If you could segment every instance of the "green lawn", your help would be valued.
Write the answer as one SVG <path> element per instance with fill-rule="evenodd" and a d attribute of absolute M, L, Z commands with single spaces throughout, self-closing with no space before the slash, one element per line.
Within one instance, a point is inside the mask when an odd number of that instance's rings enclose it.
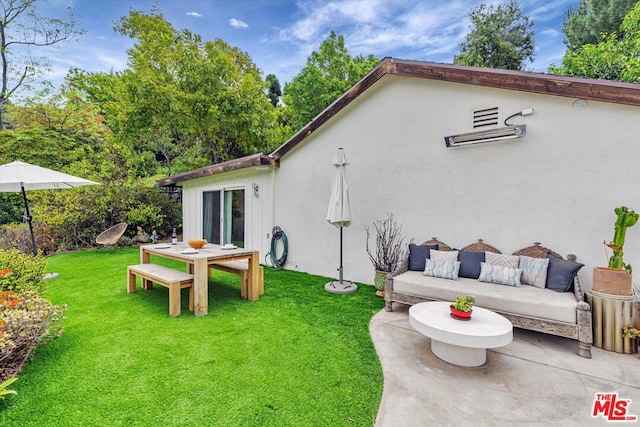
<path fill-rule="evenodd" d="M 45 295 L 55 304 L 68 304 L 63 336 L 48 345 L 39 347 L 12 387 L 19 393 L 0 402 L 0 426 L 340 426 L 372 426 L 376 415 L 382 392 L 382 371 L 368 332 L 368 324 L 372 316 L 383 307 L 383 301 L 375 295 L 372 287 L 363 286 L 352 295 L 334 295 L 323 291 L 327 278 L 293 272 L 265 269 L 265 293 L 256 303 L 240 299 L 239 277 L 214 270 L 209 289 L 209 315 L 198 318 L 188 311 L 188 290 L 182 290 L 182 317 L 168 318 L 168 289 L 157 285 L 152 291 L 126 292 L 126 266 L 140 262 L 137 247 L 61 254 L 50 257 L 48 270 L 60 273 Z M 182 264 L 154 257 L 155 262 L 182 269 Z"/>

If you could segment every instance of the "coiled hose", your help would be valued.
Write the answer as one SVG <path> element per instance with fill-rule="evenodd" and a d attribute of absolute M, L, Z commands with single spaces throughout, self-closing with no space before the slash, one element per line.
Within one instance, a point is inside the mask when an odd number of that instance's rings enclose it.
<path fill-rule="evenodd" d="M 286 263 L 288 251 L 288 242 L 287 237 L 284 231 L 280 227 L 276 226 L 272 230 L 272 235 L 270 248 L 270 252 L 266 254 L 265 259 L 265 264 L 269 265 L 266 261 L 267 257 L 269 257 L 271 262 L 271 267 L 275 269 L 282 269 Z M 280 239 L 283 245 L 283 249 L 281 257 L 277 257 L 276 252 L 277 243 Z"/>

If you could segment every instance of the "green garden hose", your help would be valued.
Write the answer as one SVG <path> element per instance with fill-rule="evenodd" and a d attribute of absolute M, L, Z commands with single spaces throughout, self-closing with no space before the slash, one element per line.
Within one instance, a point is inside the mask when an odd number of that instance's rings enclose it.
<path fill-rule="evenodd" d="M 271 239 L 270 252 L 266 255 L 270 257 L 271 263 L 271 267 L 275 269 L 282 269 L 286 263 L 288 251 L 288 242 L 287 237 L 283 230 L 279 227 L 275 226 L 272 231 L 272 237 Z M 283 245 L 283 249 L 281 257 L 277 257 L 276 252 L 277 243 L 280 239 Z M 265 264 L 269 264 L 265 262 Z"/>

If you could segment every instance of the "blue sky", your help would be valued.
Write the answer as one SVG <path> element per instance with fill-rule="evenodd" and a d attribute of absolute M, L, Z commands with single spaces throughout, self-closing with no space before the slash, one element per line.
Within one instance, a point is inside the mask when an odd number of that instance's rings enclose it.
<path fill-rule="evenodd" d="M 451 63 L 469 29 L 468 13 L 480 4 L 499 4 L 504 2 L 459 0 L 229 0 L 159 0 L 158 4 L 165 18 L 177 29 L 187 29 L 202 36 L 204 40 L 222 39 L 246 52 L 263 72 L 263 77 L 270 73 L 276 74 L 282 85 L 290 80 L 305 66 L 307 58 L 333 30 L 344 37 L 349 54 L 372 54 L 379 58 L 387 56 L 404 59 Z M 50 0 L 43 6 L 58 14 L 69 6 L 86 32 L 80 39 L 43 52 L 51 61 L 53 68 L 47 79 L 55 82 L 60 81 L 71 66 L 92 72 L 121 70 L 127 67 L 126 50 L 133 45 L 133 41 L 114 32 L 112 28 L 115 21 L 128 14 L 129 8 L 149 12 L 154 0 Z M 565 51 L 563 42 L 562 23 L 567 9 L 578 5 L 580 0 L 520 0 L 521 10 L 533 19 L 536 45 L 536 58 L 528 70 L 544 72 L 551 63 L 559 64 Z"/>

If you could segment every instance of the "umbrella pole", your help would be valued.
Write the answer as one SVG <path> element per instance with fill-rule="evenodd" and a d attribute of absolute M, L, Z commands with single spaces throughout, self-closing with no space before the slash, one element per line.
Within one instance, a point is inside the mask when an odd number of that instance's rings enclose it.
<path fill-rule="evenodd" d="M 34 233 L 32 223 L 32 218 L 29 211 L 28 205 L 28 201 L 26 195 L 25 188 L 24 190 L 24 185 L 21 184 L 21 189 L 25 206 L 25 214 L 22 218 L 26 219 L 29 225 L 30 233 L 31 237 L 33 254 L 37 256 L 37 253 Z"/>
<path fill-rule="evenodd" d="M 340 226 L 340 256 L 339 277 L 339 283 L 342 284 L 343 282 L 343 226 Z"/>

